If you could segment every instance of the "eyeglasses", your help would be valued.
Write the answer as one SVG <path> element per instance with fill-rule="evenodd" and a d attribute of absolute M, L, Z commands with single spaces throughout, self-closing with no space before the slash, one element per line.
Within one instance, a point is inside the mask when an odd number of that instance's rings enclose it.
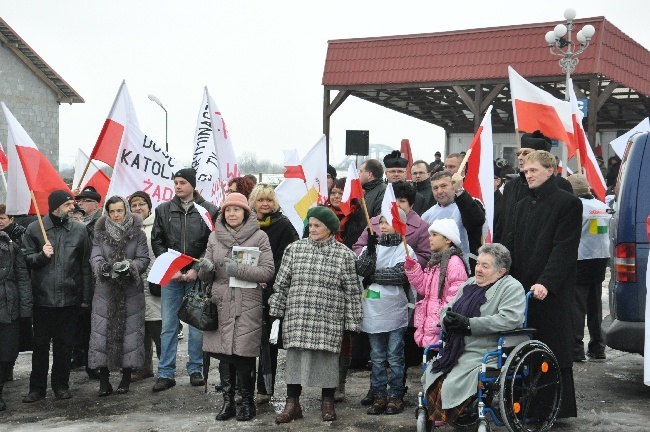
<path fill-rule="evenodd" d="M 144 202 L 135 202 L 130 205 L 130 206 L 132 209 L 135 208 L 145 207 L 149 205 L 148 204 Z"/>

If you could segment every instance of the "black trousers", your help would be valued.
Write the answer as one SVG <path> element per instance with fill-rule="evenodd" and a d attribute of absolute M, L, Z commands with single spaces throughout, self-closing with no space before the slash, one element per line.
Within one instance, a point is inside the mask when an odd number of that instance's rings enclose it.
<path fill-rule="evenodd" d="M 72 354 L 77 363 L 83 364 L 83 366 L 87 366 L 89 343 L 91 332 L 91 307 L 80 309 L 79 317 L 77 321 L 76 329 L 74 333 L 73 341 Z"/>
<path fill-rule="evenodd" d="M 576 284 L 575 297 L 572 308 L 573 312 L 574 338 L 574 355 L 584 355 L 584 346 L 583 341 L 584 333 L 585 315 L 587 319 L 587 325 L 590 338 L 588 345 L 588 351 L 594 353 L 601 353 L 605 351 L 605 346 L 600 328 L 602 320 L 602 282 L 596 283 Z"/>
<path fill-rule="evenodd" d="M 47 388 L 47 378 L 49 367 L 49 357 L 50 343 L 52 340 L 53 354 L 53 359 L 51 379 L 51 388 L 55 391 L 69 388 L 70 362 L 73 340 L 81 307 L 75 306 L 53 308 L 34 306 L 33 311 L 34 343 L 32 358 L 32 369 L 30 377 L 30 392 L 37 392 L 44 396 Z"/>
<path fill-rule="evenodd" d="M 153 353 L 153 346 L 155 343 L 156 351 L 156 357 L 160 360 L 161 344 L 161 340 L 162 320 L 157 320 L 155 321 L 145 321 L 145 334 L 144 338 L 145 354 L 145 362 L 142 369 L 148 371 L 153 371 L 152 361 Z"/>

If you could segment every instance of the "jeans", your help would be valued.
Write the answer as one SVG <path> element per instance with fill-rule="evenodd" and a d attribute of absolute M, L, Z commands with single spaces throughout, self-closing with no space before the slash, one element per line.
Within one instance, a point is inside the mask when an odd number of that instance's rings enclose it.
<path fill-rule="evenodd" d="M 179 324 L 178 313 L 183 297 L 190 292 L 195 282 L 172 281 L 166 286 L 162 287 L 161 294 L 161 311 L 162 317 L 161 350 L 158 368 L 158 378 L 168 378 L 173 379 L 176 371 L 176 358 L 178 343 L 178 338 Z M 202 345 L 203 339 L 203 332 L 189 325 L 188 352 L 189 360 L 186 365 L 188 374 L 197 373 L 202 373 L 203 357 Z"/>
<path fill-rule="evenodd" d="M 370 344 L 370 354 L 372 365 L 371 384 L 375 398 L 388 395 L 389 398 L 402 398 L 404 393 L 404 378 L 405 370 L 404 347 L 404 335 L 406 331 L 406 326 L 389 332 L 377 333 L 369 333 L 368 336 Z M 386 362 L 391 371 L 390 377 L 388 376 Z"/>

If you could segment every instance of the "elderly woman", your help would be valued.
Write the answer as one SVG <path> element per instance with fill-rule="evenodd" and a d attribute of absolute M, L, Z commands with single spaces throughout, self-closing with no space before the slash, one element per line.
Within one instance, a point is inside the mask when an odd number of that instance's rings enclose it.
<path fill-rule="evenodd" d="M 352 251 L 335 240 L 334 235 L 339 229 L 339 220 L 333 212 L 325 207 L 313 207 L 307 213 L 309 237 L 293 243 L 287 247 L 274 287 L 274 293 L 270 299 L 270 316 L 282 318 L 283 342 L 286 349 L 286 367 L 287 399 L 283 412 L 276 417 L 276 423 L 288 423 L 295 419 L 302 418 L 302 412 L 299 402 L 302 386 L 322 387 L 322 401 L 321 410 L 323 422 L 336 420 L 334 408 L 334 392 L 338 383 L 339 367 L 339 355 L 344 330 L 359 332 L 362 315 L 360 300 L 360 286 L 356 271 L 356 256 Z"/>
<path fill-rule="evenodd" d="M 500 332 L 516 329 L 523 324 L 525 309 L 525 292 L 521 283 L 507 274 L 512 262 L 508 251 L 502 244 L 494 243 L 480 247 L 474 276 L 461 286 L 456 296 L 441 316 L 443 330 L 448 334 L 448 339 L 439 357 L 429 364 L 423 378 L 430 408 L 430 420 L 434 420 L 438 426 L 445 421 L 453 421 L 468 405 L 477 391 L 478 380 L 483 354 L 496 348 Z"/>
<path fill-rule="evenodd" d="M 259 355 L 262 330 L 262 289 L 259 284 L 266 283 L 273 275 L 274 269 L 272 252 L 267 235 L 260 230 L 256 217 L 252 215 L 246 197 L 239 193 L 230 193 L 223 202 L 220 215 L 217 219 L 214 232 L 210 234 L 204 259 L 199 264 L 199 279 L 212 284 L 212 302 L 216 304 L 218 309 L 218 329 L 214 331 L 203 331 L 203 351 L 210 354 L 218 359 L 221 385 L 224 403 L 215 420 L 227 420 L 236 415 L 237 421 L 250 421 L 256 414 L 254 395 L 256 357 Z M 256 265 L 232 260 L 235 245 L 255 249 L 259 254 Z M 236 376 L 241 384 L 242 402 L 239 412 L 236 412 L 235 397 Z M 242 280 L 253 284 L 241 284 Z"/>
<path fill-rule="evenodd" d="M 272 288 L 286 248 L 290 243 L 300 239 L 289 219 L 281 213 L 277 197 L 272 186 L 262 183 L 254 187 L 249 197 L 249 203 L 252 211 L 255 212 L 260 229 L 267 234 L 273 255 L 275 270 L 273 276 L 262 291 L 264 304 L 263 315 L 263 325 L 268 333 L 272 324 L 270 320 L 268 299 L 273 292 Z M 260 359 L 258 370 L 257 381 L 257 389 L 258 393 L 256 399 L 257 405 L 269 403 L 273 394 L 277 368 L 278 344 L 269 344 L 268 340 L 262 340 L 262 349 L 266 349 L 268 345 L 272 380 L 270 389 L 266 387 L 263 370 L 265 366 Z"/>
<path fill-rule="evenodd" d="M 91 322 L 91 331 L 88 366 L 92 369 L 100 369 L 100 385 L 98 396 L 109 396 L 113 391 L 109 378 L 109 371 L 122 369 L 122 377 L 116 393 L 124 394 L 129 391 L 132 369 L 142 367 L 144 363 L 145 301 L 141 276 L 146 270 L 150 261 L 149 251 L 141 217 L 132 213 L 126 200 L 119 196 L 113 196 L 106 201 L 105 208 L 106 214 L 97 219 L 90 261 L 95 277 L 95 288 L 92 305 Z"/>

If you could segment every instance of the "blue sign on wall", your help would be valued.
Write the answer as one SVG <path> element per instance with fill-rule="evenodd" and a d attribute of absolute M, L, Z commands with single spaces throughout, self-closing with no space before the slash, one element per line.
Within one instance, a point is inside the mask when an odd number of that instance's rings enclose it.
<path fill-rule="evenodd" d="M 586 118 L 588 111 L 588 99 L 584 98 L 586 99 L 577 99 L 578 106 L 581 111 Z"/>

